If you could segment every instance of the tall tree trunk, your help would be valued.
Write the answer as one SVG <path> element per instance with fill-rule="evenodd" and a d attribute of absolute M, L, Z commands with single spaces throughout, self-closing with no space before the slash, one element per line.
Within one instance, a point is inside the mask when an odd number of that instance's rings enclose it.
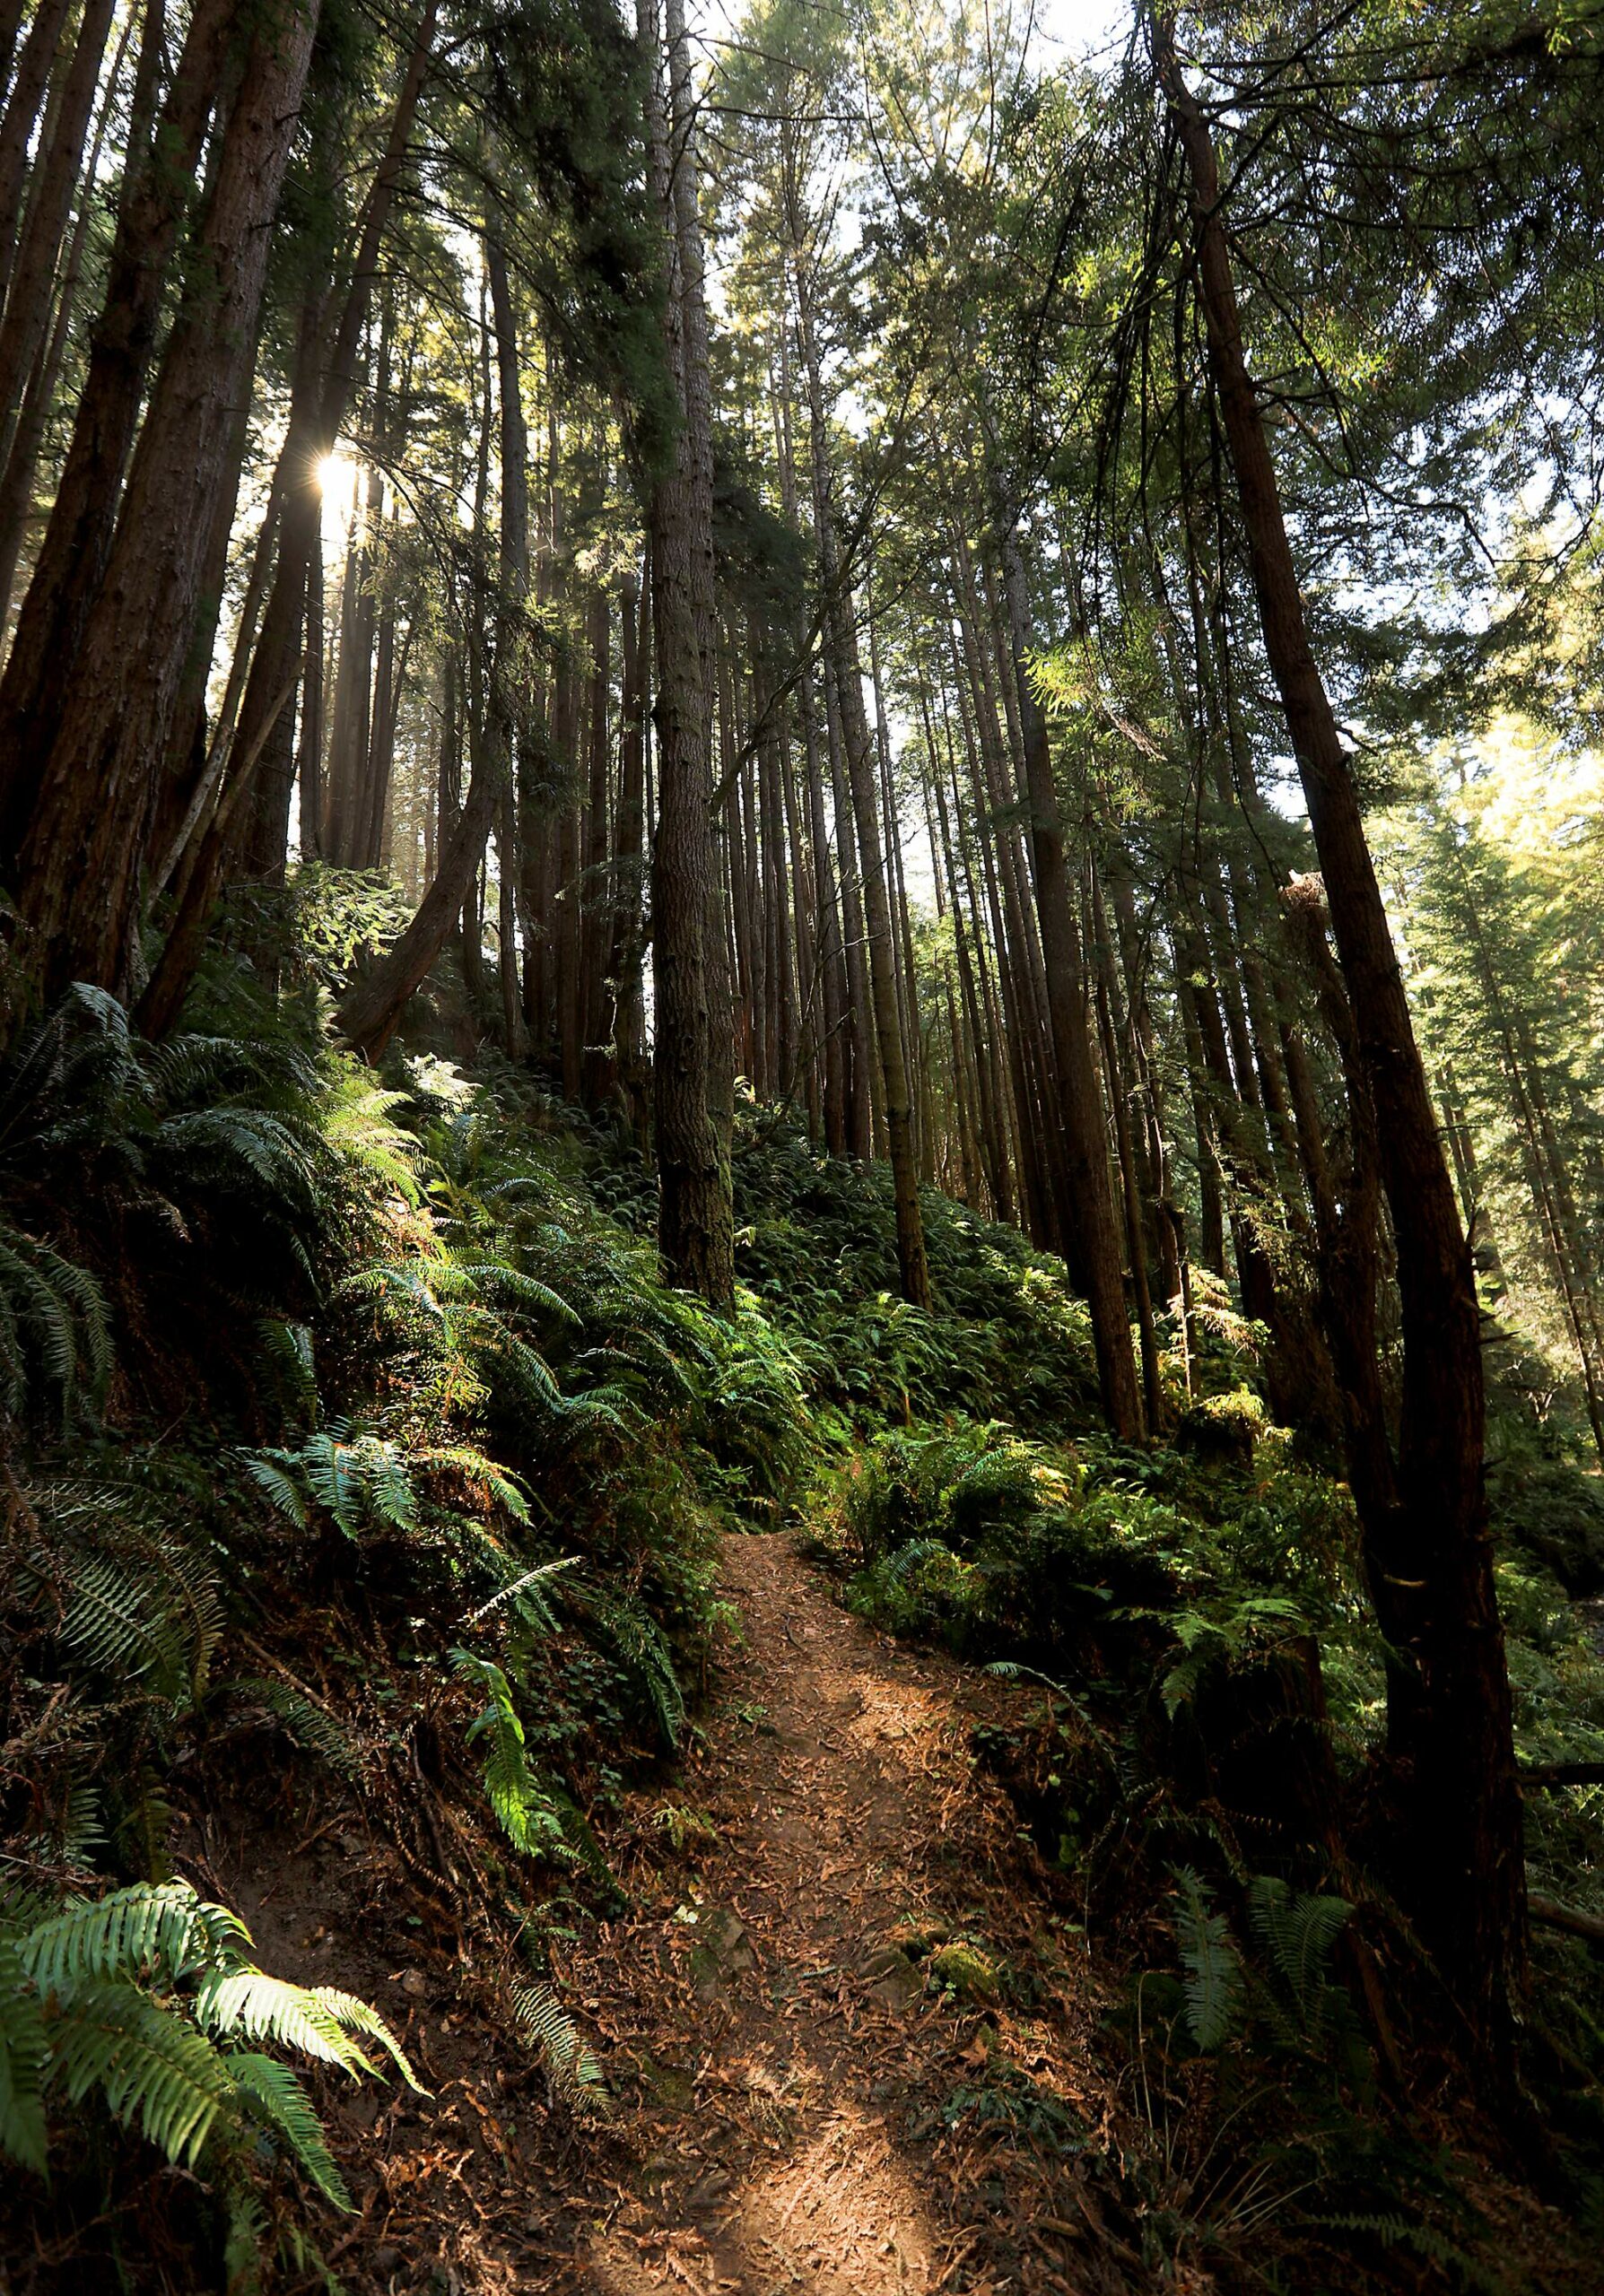
<path fill-rule="evenodd" d="M 598 1109 L 611 1095 L 613 1071 L 608 1048 L 606 979 L 608 946 L 608 906 L 604 898 L 609 859 L 609 701 L 611 677 L 611 614 L 609 592 L 598 587 L 590 599 L 588 639 L 590 655 L 587 735 L 588 770 L 584 852 L 585 876 L 581 906 L 581 1029 L 582 1097 L 587 1107 Z"/>
<path fill-rule="evenodd" d="M 405 166 L 417 108 L 430 69 L 440 0 L 424 0 L 391 115 L 384 149 L 362 210 L 349 283 L 320 362 L 322 387 L 299 423 L 292 420 L 281 458 L 286 503 L 275 584 L 240 714 L 240 744 L 249 752 L 259 721 L 301 654 L 308 563 L 321 530 L 320 465 L 336 446 L 356 383 L 360 350 L 379 274 L 379 256 Z M 281 880 L 285 864 L 293 770 L 292 753 L 280 773 L 260 773 L 240 820 L 239 858 L 247 875 L 270 883 Z"/>
<path fill-rule="evenodd" d="M 896 983 L 897 957 L 881 839 L 875 748 L 867 720 L 849 597 L 841 604 L 837 644 L 841 649 L 843 730 L 859 856 L 868 945 L 868 968 L 892 1170 L 899 1274 L 903 1298 L 928 1311 L 933 1303 L 919 1197 L 918 1168 L 905 1049 Z"/>
<path fill-rule="evenodd" d="M 309 560 L 300 746 L 297 761 L 300 851 L 303 861 L 322 856 L 320 831 L 323 804 L 323 759 L 325 727 L 325 663 L 326 629 L 325 561 L 320 527 Z M 433 874 L 433 844 L 431 839 L 425 867 L 427 876 Z"/>
<path fill-rule="evenodd" d="M 1142 1402 L 1131 1346 L 1102 1102 L 1094 1063 L 1085 980 L 1044 715 L 1031 686 L 1028 666 L 1030 628 L 1023 566 L 1011 517 L 999 508 L 997 523 L 1014 665 L 1035 883 L 1054 1058 L 1062 1102 L 1065 1145 L 1081 1274 L 1086 1287 L 1103 1409 L 1114 1431 L 1124 1440 L 1137 1440 L 1143 1432 Z"/>
<path fill-rule="evenodd" d="M 39 0 L 0 123 L 0 290 L 10 281 L 32 134 L 69 16 L 71 0 Z"/>
<path fill-rule="evenodd" d="M 0 439 L 9 454 L 28 378 L 48 330 L 57 263 L 72 206 L 113 15 L 113 0 L 86 0 L 75 45 L 62 81 L 59 104 L 54 101 L 34 176 L 0 325 Z M 126 34 L 117 49 L 119 65 Z"/>
<path fill-rule="evenodd" d="M 665 42 L 658 48 L 653 0 L 642 0 L 641 35 L 649 59 L 649 143 L 652 187 L 660 218 L 668 288 L 664 312 L 665 344 L 681 417 L 671 465 L 655 476 L 649 511 L 657 674 L 653 718 L 658 736 L 658 816 L 652 861 L 655 1138 L 659 1178 L 658 1246 L 670 1277 L 721 1308 L 734 1300 L 733 1221 L 728 1166 L 722 1156 L 711 1105 L 711 971 L 707 939 L 713 886 L 710 796 L 715 624 L 710 379 L 689 63 L 681 0 L 665 0 Z"/>
<path fill-rule="evenodd" d="M 0 683 L 0 870 L 10 870 L 38 800 L 44 770 L 71 693 L 89 614 L 100 593 L 155 343 L 162 300 L 223 61 L 232 0 L 197 0 L 153 136 L 143 147 L 131 133 L 102 309 L 91 340 L 87 370 L 61 479 Z M 133 107 L 136 120 L 149 120 L 148 93 L 162 62 L 163 19 L 153 9 L 145 22 Z"/>
<path fill-rule="evenodd" d="M 1390 1542 L 1390 1577 L 1412 1591 L 1404 1645 L 1419 1677 L 1419 1700 L 1399 1768 L 1408 1821 L 1399 1848 L 1404 1885 L 1422 1929 L 1455 1978 L 1470 2029 L 1504 2056 L 1511 2036 L 1509 1998 L 1526 1965 L 1521 1803 L 1513 1755 L 1511 1695 L 1495 1596 L 1483 1480 L 1484 1401 L 1478 1315 L 1470 1263 L 1347 760 L 1312 648 L 1268 445 L 1245 358 L 1212 136 L 1176 61 L 1172 16 L 1151 17 L 1155 70 L 1190 170 L 1199 291 L 1267 649 L 1297 758 L 1361 1057 L 1375 1110 L 1381 1172 L 1392 1214 L 1405 1349 L 1398 1463 L 1400 1509 Z"/>
<path fill-rule="evenodd" d="M 123 58 L 135 25 L 130 13 L 107 81 L 86 165 L 80 181 L 77 211 L 48 325 L 32 366 L 0 477 L 0 626 L 7 620 L 47 424 L 53 410 L 74 317 L 92 220 L 94 214 L 100 157 L 118 93 Z M 148 134 L 155 93 L 155 70 L 147 68 L 142 49 L 130 104 L 128 152 L 135 154 Z M 146 36 L 149 40 L 151 21 L 161 21 L 161 0 L 147 0 Z"/>
<path fill-rule="evenodd" d="M 632 575 L 625 582 L 621 616 L 622 670 L 618 798 L 614 844 L 614 927 L 609 966 L 614 1007 L 612 1036 L 617 1093 L 628 1136 L 643 1150 L 648 1143 L 651 1098 L 645 1066 L 643 997 L 645 854 L 645 744 L 648 718 L 648 663 L 650 648 L 650 584 L 649 565 L 638 584 Z"/>
<path fill-rule="evenodd" d="M 126 991 L 131 978 L 137 940 L 137 863 L 144 847 L 155 779 L 196 625 L 205 551 L 222 493 L 232 498 L 240 473 L 227 447 L 252 373 L 268 245 L 303 91 L 318 13 L 312 0 L 253 38 L 224 130 L 191 275 L 173 322 L 137 449 L 100 596 L 89 622 L 73 693 L 63 714 L 23 850 L 18 901 L 28 935 L 27 970 L 47 996 L 75 978 Z"/>

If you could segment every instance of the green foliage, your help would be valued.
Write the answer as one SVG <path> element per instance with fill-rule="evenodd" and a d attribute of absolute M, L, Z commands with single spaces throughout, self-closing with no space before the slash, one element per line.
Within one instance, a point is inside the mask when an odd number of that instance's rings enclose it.
<path fill-rule="evenodd" d="M 100 1289 L 92 1274 L 62 1254 L 0 1217 L 0 1410 L 18 1415 L 34 1400 L 30 1391 L 42 1381 L 55 1388 L 63 1421 L 69 1421 L 81 1400 L 94 1407 L 109 1373 L 111 1355 L 108 1312 Z"/>
<path fill-rule="evenodd" d="M 467 1731 L 468 1743 L 484 1740 L 483 1778 L 486 1795 L 500 1823 L 516 1849 L 524 1855 L 566 1854 L 568 1847 L 559 1807 L 536 1779 L 527 1762 L 525 1733 L 505 1674 L 494 1662 L 461 1650 L 452 1653 L 457 1674 L 488 1692 L 489 1701 Z"/>
<path fill-rule="evenodd" d="M 1184 1973 L 1186 2024 L 1192 2040 L 1205 2053 L 1218 2048 L 1234 2031 L 1243 2009 L 1245 1992 L 1242 1963 L 1224 1914 L 1210 1908 L 1202 1879 L 1192 1868 L 1177 1868 L 1174 1923 L 1177 1944 Z"/>
<path fill-rule="evenodd" d="M 352 2205 L 309 2100 L 288 2065 L 240 2043 L 266 2040 L 356 2077 L 373 2077 L 377 2067 L 352 2034 L 377 2041 L 405 2081 L 418 2086 L 403 2052 L 381 2018 L 368 2005 L 328 1988 L 306 1988 L 273 1977 L 245 1958 L 250 1936 L 236 1915 L 199 1899 L 188 1883 L 136 1884 L 97 1900 L 72 1900 L 53 1913 L 16 1897 L 0 1906 L 0 2147 L 23 2166 L 43 2175 L 48 2163 L 52 2108 L 93 2100 L 174 2162 L 191 2168 L 211 2163 L 230 2187 L 246 2183 L 258 2130 L 336 2207 Z"/>
<path fill-rule="evenodd" d="M 1191 1610 L 1175 1613 L 1164 1621 L 1184 1654 L 1167 1671 L 1159 1688 L 1164 1707 L 1170 1715 L 1195 1698 L 1202 1682 L 1212 1670 L 1239 1661 L 1268 1631 L 1272 1636 L 1301 1631 L 1306 1623 L 1294 1601 L 1285 1596 L 1252 1595 L 1235 1600 L 1227 1609 L 1211 1614 Z"/>
<path fill-rule="evenodd" d="M 955 1413 L 1002 1413 L 1029 1431 L 1061 1435 L 1095 1417 L 1095 1383 L 1086 1310 L 1071 1292 L 1060 1264 L 1008 1228 L 991 1225 L 933 1189 L 920 1197 L 937 1313 L 928 1317 L 897 1298 L 889 1170 L 838 1163 L 819 1155 L 796 1132 L 770 1126 L 761 1137 L 738 1143 L 735 1165 L 738 1274 L 795 1349 L 815 1403 L 836 1407 L 849 1423 L 862 1428 Z"/>
<path fill-rule="evenodd" d="M 132 1680 L 175 1706 L 202 1696 L 223 1621 L 215 1566 L 153 1495 L 125 1480 L 77 1478 L 55 1480 L 32 1490 L 31 1513 L 34 1535 L 23 1555 L 19 1583 L 39 1611 L 48 1613 L 52 1631 L 74 1667 L 115 1685 Z"/>
<path fill-rule="evenodd" d="M 1250 1885 L 1248 1905 L 1250 1929 L 1285 1999 L 1284 2029 L 1288 2036 L 1319 2051 L 1337 2035 L 1352 2035 L 1355 2018 L 1347 1991 L 1331 1981 L 1332 1952 L 1354 1909 L 1340 1897 L 1317 1892 L 1294 1892 L 1280 1876 L 1257 1875 Z"/>
<path fill-rule="evenodd" d="M 477 1448 L 467 1445 L 402 1444 L 356 1428 L 340 1418 L 294 1451 L 275 1448 L 246 1458 L 247 1471 L 279 1511 L 300 1528 L 307 1527 L 309 1506 L 320 1509 L 346 1537 L 358 1542 L 365 1534 L 413 1533 L 420 1526 L 420 1479 L 447 1474 L 473 1483 L 521 1524 L 528 1521 L 528 1506 L 516 1482 Z"/>
<path fill-rule="evenodd" d="M 652 1618 L 638 1601 L 592 1594 L 587 1604 L 588 1616 L 603 1640 L 641 1692 L 654 1718 L 666 1750 L 676 1750 L 685 1715 L 685 1702 L 667 1640 Z"/>

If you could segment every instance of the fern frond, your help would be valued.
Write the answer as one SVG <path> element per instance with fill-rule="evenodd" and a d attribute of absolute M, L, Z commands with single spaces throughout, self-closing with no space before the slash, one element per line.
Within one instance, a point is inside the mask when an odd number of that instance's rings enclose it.
<path fill-rule="evenodd" d="M 483 1487 L 521 1524 L 529 1522 L 529 1504 L 517 1479 L 472 1446 L 429 1446 L 412 1454 L 418 1465 L 433 1468 L 449 1468 Z"/>
<path fill-rule="evenodd" d="M 515 1987 L 512 1998 L 514 2015 L 523 2042 L 541 2058 L 554 2093 L 580 2112 L 606 2113 L 612 2100 L 598 2063 L 573 2022 L 548 1985 L 536 1981 Z"/>
<path fill-rule="evenodd" d="M 374 2066 L 353 2042 L 327 2006 L 309 1989 L 252 1967 L 210 1969 L 202 1978 L 194 1998 L 195 2017 L 203 2030 L 221 2038 L 242 2037 L 250 2040 L 270 2039 L 355 2076 L 376 2072 Z"/>
<path fill-rule="evenodd" d="M 313 1997 L 344 2031 L 359 2033 L 378 2042 L 395 2065 L 408 2086 L 420 2094 L 426 2094 L 393 2031 L 377 2010 L 360 1997 L 327 1986 L 311 1988 Z"/>
<path fill-rule="evenodd" d="M 528 1766 L 524 1729 L 503 1671 L 494 1662 L 458 1649 L 451 1654 L 458 1676 L 476 1682 L 489 1692 L 490 1702 L 466 1733 L 468 1743 L 484 1740 L 483 1781 L 494 1814 L 516 1848 L 525 1855 L 564 1855 L 569 1848 L 559 1813 Z"/>
<path fill-rule="evenodd" d="M 241 1459 L 248 1474 L 279 1512 L 300 1529 L 307 1526 L 307 1512 L 304 1496 L 287 1468 L 294 1455 L 282 1449 L 244 1454 Z"/>
<path fill-rule="evenodd" d="M 641 1691 L 655 1718 L 667 1750 L 676 1749 L 685 1713 L 685 1703 L 668 1646 L 655 1621 L 637 1601 L 591 1595 L 587 1605 L 605 1645 Z"/>
<path fill-rule="evenodd" d="M 280 1388 L 308 1422 L 316 1422 L 318 1402 L 311 1331 L 306 1325 L 275 1317 L 262 1318 L 257 1326 L 264 1354 L 278 1376 Z"/>
<path fill-rule="evenodd" d="M 474 1625 L 504 1603 L 514 1602 L 526 1623 L 536 1624 L 547 1632 L 554 1631 L 558 1622 L 540 1591 L 545 1583 L 577 1567 L 580 1558 L 571 1555 L 527 1569 L 500 1588 L 490 1599 L 468 1614 L 466 1624 Z M 501 1560 L 500 1550 L 495 1550 L 498 1561 Z"/>
<path fill-rule="evenodd" d="M 32 1928 L 19 1944 L 21 1966 L 44 1996 L 69 1996 L 85 1982 L 156 1976 L 173 1982 L 234 1953 L 252 1942 L 244 1924 L 229 1909 L 201 1900 L 189 1883 L 179 1881 L 161 1883 L 136 1883 L 98 1900 L 76 1900 Z"/>
<path fill-rule="evenodd" d="M 145 1575 L 109 1556 L 79 1560 L 72 1578 L 70 1597 L 58 1628 L 60 1638 L 96 1673 L 140 1676 L 154 1672 L 167 1694 L 177 1695 L 186 1678 L 186 1645 L 169 1606 Z"/>
<path fill-rule="evenodd" d="M 1332 1990 L 1329 1975 L 1335 1944 L 1353 1911 L 1349 1902 L 1337 1896 L 1316 1892 L 1292 1894 L 1285 1882 L 1277 1876 L 1256 1875 L 1249 1892 L 1249 1916 L 1253 1932 L 1291 1994 L 1301 2027 L 1307 2037 L 1313 2039 L 1325 2022 L 1327 1996 Z"/>
<path fill-rule="evenodd" d="M 281 2139 L 292 2159 L 324 2196 L 337 2208 L 350 2213 L 354 2204 L 328 2148 L 319 2119 L 303 2087 L 292 2070 L 275 2059 L 256 2052 L 231 2051 L 224 2054 L 223 2062 L 246 2109 Z"/>
<path fill-rule="evenodd" d="M 228 2116 L 234 2093 L 222 2058 L 205 2037 L 154 2000 L 125 1981 L 94 1982 L 74 1992 L 69 2013 L 52 2021 L 46 2086 L 61 2088 L 70 2102 L 78 2103 L 93 2090 L 100 2092 L 111 2113 L 129 2126 L 136 2120 L 145 2135 L 170 2160 L 194 2167 L 219 2116 Z"/>
<path fill-rule="evenodd" d="M 0 1934 L 0 2151 L 42 2175 L 46 2166 L 47 2131 L 42 2097 L 42 2080 L 48 2052 L 46 2024 L 38 1997 L 27 1978 L 14 1937 Z"/>
<path fill-rule="evenodd" d="M 1244 1999 L 1242 1969 L 1224 1914 L 1209 1909 L 1202 1880 L 1192 1868 L 1181 1867 L 1174 1872 L 1179 1900 L 1175 1916 L 1175 1933 L 1184 1971 L 1187 2026 L 1197 2047 L 1206 2052 L 1218 2048 L 1229 2036 L 1240 2017 Z"/>

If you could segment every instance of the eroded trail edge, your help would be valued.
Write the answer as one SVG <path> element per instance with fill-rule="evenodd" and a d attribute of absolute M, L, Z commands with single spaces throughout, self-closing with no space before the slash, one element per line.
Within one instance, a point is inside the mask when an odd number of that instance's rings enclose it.
<path fill-rule="evenodd" d="M 1077 1941 L 1055 1922 L 1030 1875 L 1015 1813 L 971 1761 L 972 1728 L 1017 1721 L 1027 1694 L 881 1638 L 841 1610 L 784 1534 L 728 1539 L 722 1583 L 740 1618 L 704 1734 L 676 1793 L 641 1813 L 633 1912 L 565 1958 L 562 1989 L 603 2039 L 619 2106 L 603 2144 L 568 2153 L 578 2187 L 560 2197 L 562 2238 L 542 2272 L 526 2253 L 523 2283 L 627 2296 L 667 2287 L 844 2296 L 849 2292 L 1092 2289 L 1129 2284 L 1077 2163 L 1109 2109 L 1087 2043 L 1095 2009 Z"/>

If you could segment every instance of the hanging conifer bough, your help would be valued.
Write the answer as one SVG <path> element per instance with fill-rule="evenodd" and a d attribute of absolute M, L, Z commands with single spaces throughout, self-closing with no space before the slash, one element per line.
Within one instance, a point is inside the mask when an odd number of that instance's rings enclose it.
<path fill-rule="evenodd" d="M 1316 2287 L 1344 2296 L 1591 2285 L 1604 2161 L 1604 4 L 1138 1 L 1085 53 L 1079 15 L 926 0 L 0 0 L 0 2289 L 170 2296 L 334 2284 L 768 2289 Z"/>

